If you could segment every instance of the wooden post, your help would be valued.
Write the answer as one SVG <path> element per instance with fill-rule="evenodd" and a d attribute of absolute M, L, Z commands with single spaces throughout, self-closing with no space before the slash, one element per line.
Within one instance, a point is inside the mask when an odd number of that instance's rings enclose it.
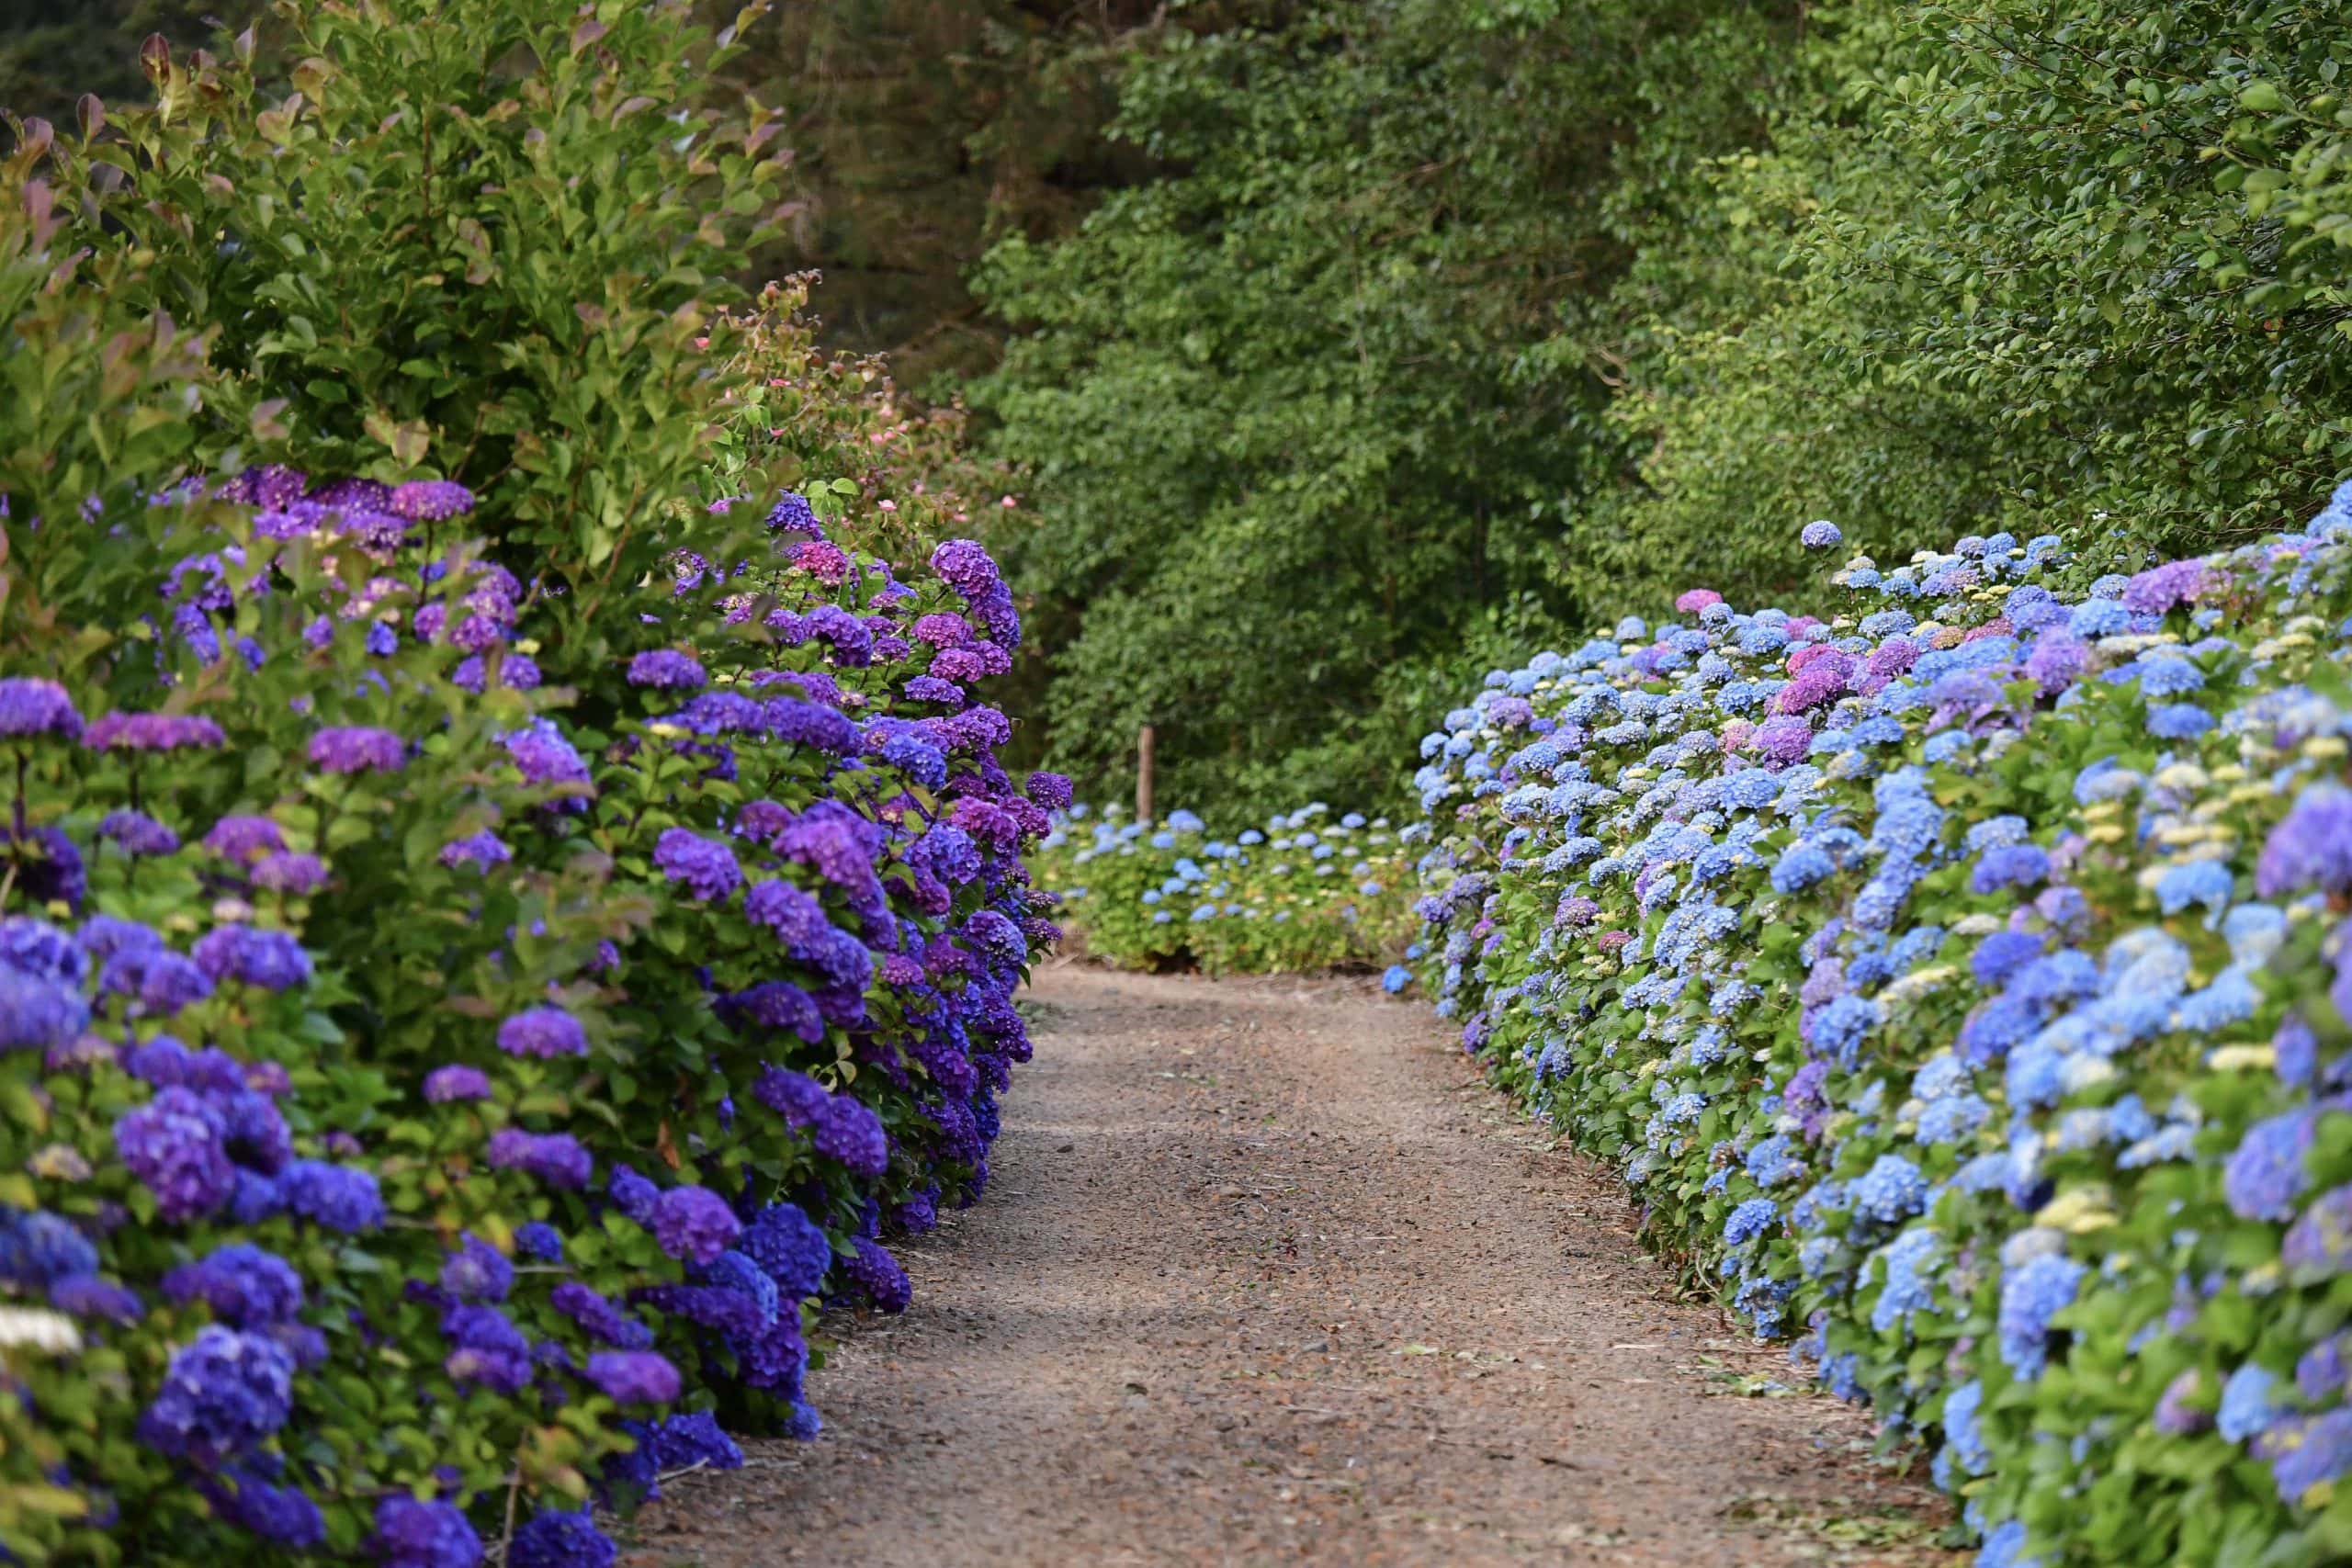
<path fill-rule="evenodd" d="M 1155 733 L 1153 726 L 1146 723 L 1139 730 L 1137 748 L 1138 768 L 1136 795 L 1136 818 L 1139 822 L 1148 823 L 1154 819 L 1154 777 Z"/>

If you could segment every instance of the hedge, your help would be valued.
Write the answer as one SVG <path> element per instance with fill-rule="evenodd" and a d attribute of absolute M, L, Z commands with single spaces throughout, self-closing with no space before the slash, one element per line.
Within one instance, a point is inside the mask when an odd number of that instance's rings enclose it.
<path fill-rule="evenodd" d="M 1739 609 L 1694 589 L 1656 625 L 1633 615 L 1586 646 L 1498 672 L 1423 743 L 1420 974 L 1494 1077 L 1576 1144 L 1621 1165 L 1654 1240 L 1715 1284 L 1759 1337 L 1789 1337 L 1828 1389 L 1872 1407 L 1893 1445 L 1920 1444 L 1983 1539 L 1981 1563 L 2319 1563 L 2352 1554 L 2352 1411 L 2346 1368 L 2352 1333 L 2352 792 L 2346 788 L 2352 485 L 2301 531 L 2123 576 L 2067 561 L 2055 538 L 1970 537 L 1894 568 L 1853 558 L 1804 613 Z M 1837 527 L 1814 523 L 1804 543 L 1834 549 Z"/>

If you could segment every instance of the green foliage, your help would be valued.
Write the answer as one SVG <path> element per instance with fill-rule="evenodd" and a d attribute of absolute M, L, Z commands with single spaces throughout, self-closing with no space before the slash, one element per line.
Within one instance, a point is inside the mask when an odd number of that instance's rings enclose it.
<path fill-rule="evenodd" d="M 1830 515 L 1863 547 L 1895 555 L 1961 531 L 2077 532 L 2128 558 L 2246 536 L 2309 505 L 2352 468 L 2352 376 L 2345 352 L 2346 109 L 2335 85 L 2351 50 L 2335 7 L 2314 4 L 2112 6 L 2101 0 L 1959 0 L 1917 6 L 1862 2 L 1819 8 L 1767 145 L 1682 183 L 1623 291 L 1630 382 L 1611 415 L 1640 457 L 1636 479 L 1579 520 L 1566 579 L 1588 602 L 1611 585 L 1652 592 L 1702 581 L 1747 592 L 1785 583 L 1794 524 Z M 1592 335 L 1572 332 L 1546 353 L 1589 354 Z"/>
<path fill-rule="evenodd" d="M 1398 1 L 1307 10 L 1283 25 L 1168 35 L 1127 68 L 1113 135 L 1150 153 L 1163 175 L 1108 197 L 1075 239 L 1047 247 L 1012 238 L 990 254 L 978 279 L 983 296 L 1021 331 L 974 400 L 1001 422 L 994 449 L 1031 468 L 1044 525 L 1012 541 L 1053 648 L 1050 752 L 1096 778 L 1112 773 L 1139 722 L 1158 725 L 1174 793 L 1225 798 L 1232 773 L 1252 766 L 1245 798 L 1262 806 L 1294 790 L 1376 798 L 1406 720 L 1375 707 L 1384 671 L 1454 653 L 1465 626 L 1524 600 L 1538 625 L 1566 607 L 1550 585 L 1563 501 L 1607 479 L 1604 381 L 1586 365 L 1525 358 L 1566 303 L 1613 277 L 1624 256 L 1603 204 L 1620 141 L 1652 106 L 1644 51 L 1714 9 L 1589 5 L 1465 30 L 1453 5 Z M 1271 763 L 1336 733 L 1361 733 L 1362 748 L 1285 771 Z"/>
<path fill-rule="evenodd" d="M 514 6 L 500 0 L 335 0 L 280 8 L 290 89 L 265 89 L 247 61 L 150 60 L 156 107 L 112 111 L 113 133 L 73 150 L 119 189 L 85 217 L 87 243 L 149 257 L 120 308 L 217 323 L 214 360 L 228 378 L 199 455 L 215 463 L 281 457 L 294 431 L 303 462 L 322 471 L 399 480 L 435 466 L 484 498 L 502 559 L 549 596 L 549 671 L 568 680 L 604 668 L 633 641 L 610 607 L 660 574 L 667 525 L 690 502 L 707 457 L 713 319 L 740 292 L 729 279 L 771 222 L 780 178 L 780 122 L 754 102 L 732 116 L 700 107 L 702 86 L 759 9 L 746 9 L 722 44 L 693 25 L 684 5 Z"/>

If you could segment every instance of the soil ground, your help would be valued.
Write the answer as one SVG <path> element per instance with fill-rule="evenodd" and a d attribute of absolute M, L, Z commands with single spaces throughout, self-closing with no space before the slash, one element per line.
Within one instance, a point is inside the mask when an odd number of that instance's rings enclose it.
<path fill-rule="evenodd" d="M 1777 1392 L 1782 1351 L 1757 1346 L 1711 1307 L 1676 1300 L 1670 1271 L 1638 1247 L 1622 1189 L 1514 1116 L 1424 1009 L 1386 1000 L 1367 982 L 1131 976 L 1067 964 L 1040 974 L 1033 993 L 1036 1059 L 1015 1078 L 986 1202 L 899 1249 L 917 1292 L 904 1317 L 846 1323 L 812 1389 L 828 1426 L 817 1442 L 754 1444 L 743 1472 L 677 1479 L 635 1526 L 628 1568 L 1007 1564 L 1753 1564 L 1949 1562 L 1927 1544 L 1944 1517 L 1928 1489 L 1871 1461 L 1865 1420 L 1833 1402 Z"/>

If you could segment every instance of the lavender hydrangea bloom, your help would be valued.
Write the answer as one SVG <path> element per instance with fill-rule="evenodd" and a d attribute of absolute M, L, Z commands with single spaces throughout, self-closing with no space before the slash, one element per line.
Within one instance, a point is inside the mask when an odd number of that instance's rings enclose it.
<path fill-rule="evenodd" d="M 661 833 L 653 856 L 654 864 L 672 881 L 683 884 L 694 897 L 707 902 L 726 899 L 742 882 L 742 873 L 730 849 L 722 842 L 705 839 L 684 828 L 671 828 Z"/>
<path fill-rule="evenodd" d="M 48 735 L 72 740 L 82 737 L 85 722 L 67 692 L 55 682 L 40 678 L 20 677 L 0 679 L 0 738 L 25 739 Z"/>
<path fill-rule="evenodd" d="M 450 1504 L 398 1495 L 379 1500 L 374 1513 L 374 1531 L 367 1544 L 379 1568 L 477 1568 L 482 1560 L 482 1542 L 461 1509 Z"/>
<path fill-rule="evenodd" d="M 2291 1224 L 2283 1238 L 2280 1257 L 2289 1267 L 2309 1276 L 2330 1276 L 2352 1269 L 2352 1183 L 2334 1188 L 2313 1201 Z"/>
<path fill-rule="evenodd" d="M 454 1064 L 435 1069 L 427 1075 L 424 1088 L 424 1098 L 432 1104 L 489 1100 L 492 1093 L 492 1086 L 487 1075 L 476 1067 Z"/>
<path fill-rule="evenodd" d="M 588 1044 L 584 1030 L 574 1016 L 553 1005 L 541 1005 L 504 1020 L 497 1033 L 497 1046 L 507 1055 L 548 1059 L 587 1055 Z"/>
<path fill-rule="evenodd" d="M 689 655 L 670 649 L 641 651 L 632 659 L 626 677 L 632 685 L 666 690 L 693 691 L 707 685 L 707 677 L 701 664 Z"/>
<path fill-rule="evenodd" d="M 684 1186 L 663 1191 L 653 1205 L 650 1224 L 662 1249 L 669 1256 L 699 1265 L 707 1264 L 730 1247 L 741 1233 L 741 1224 L 723 1198 L 705 1187 Z"/>
<path fill-rule="evenodd" d="M 492 1135 L 485 1154 L 489 1163 L 495 1168 L 520 1169 L 556 1188 L 574 1190 L 586 1186 L 593 1173 L 593 1158 L 576 1138 L 567 1134 L 537 1134 L 509 1126 Z"/>
<path fill-rule="evenodd" d="M 438 853 L 440 864 L 454 869 L 462 867 L 485 872 L 494 865 L 505 863 L 513 859 L 513 852 L 494 832 L 486 829 L 451 840 Z"/>
<path fill-rule="evenodd" d="M 514 1280 L 514 1266 L 496 1248 L 469 1233 L 462 1237 L 459 1247 L 447 1257 L 439 1275 L 441 1288 L 461 1302 L 495 1303 L 506 1300 Z"/>
<path fill-rule="evenodd" d="M 2269 1118 L 2250 1127 L 2224 1168 L 2224 1192 L 2232 1210 L 2242 1219 L 2286 1220 L 2293 1216 L 2295 1201 L 2310 1183 L 2304 1161 L 2315 1140 L 2317 1115 L 2307 1107 Z"/>
<path fill-rule="evenodd" d="M 260 1330 L 294 1319 L 305 1303 L 305 1293 L 300 1278 L 282 1257 L 241 1241 L 219 1247 L 198 1263 L 181 1266 L 165 1274 L 161 1287 L 165 1299 L 175 1302 L 202 1302 L 210 1308 L 217 1321 L 243 1330 Z"/>
<path fill-rule="evenodd" d="M 288 932 L 232 924 L 217 928 L 197 942 L 192 953 L 197 964 L 215 981 L 234 980 L 266 990 L 280 991 L 308 984 L 312 976 L 311 960 L 294 936 Z"/>
<path fill-rule="evenodd" d="M 2274 1483 L 2280 1500 L 2290 1505 L 2315 1506 L 2321 1499 L 2311 1496 L 2313 1490 L 2338 1480 L 2352 1470 L 2352 1408 L 2339 1408 L 2312 1418 L 2292 1418 L 2266 1431 L 2259 1445 L 2260 1456 L 2272 1462 Z"/>
<path fill-rule="evenodd" d="M 204 1100 L 187 1089 L 172 1088 L 161 1090 L 147 1105 L 124 1114 L 114 1125 L 116 1147 L 129 1170 L 156 1196 L 159 1214 L 168 1222 L 182 1223 L 210 1213 L 225 1202 L 236 1185 L 233 1169 L 224 1146 L 218 1116 Z"/>
<path fill-rule="evenodd" d="M 588 1509 L 572 1512 L 550 1509 L 540 1511 L 517 1529 L 504 1559 L 510 1568 L 609 1568 L 618 1555 L 615 1543 L 595 1527 Z"/>
<path fill-rule="evenodd" d="M 762 1210 L 740 1238 L 740 1249 L 769 1275 L 786 1298 L 799 1299 L 816 1295 L 832 1261 L 831 1247 L 824 1234 L 797 1206 L 780 1202 Z"/>
<path fill-rule="evenodd" d="M 2267 899 L 2314 888 L 2335 896 L 2352 892 L 2352 793 L 2335 785 L 2318 785 L 2305 791 L 2271 832 L 2259 856 L 2256 875 L 2257 892 Z"/>
<path fill-rule="evenodd" d="M 288 1164 L 277 1176 L 278 1189 L 289 1212 L 342 1235 L 356 1235 L 380 1228 L 387 1212 L 375 1176 L 366 1169 L 313 1160 L 297 1160 Z"/>
<path fill-rule="evenodd" d="M 668 1359 L 654 1351 L 601 1351 L 590 1356 L 585 1375 L 605 1394 L 620 1404 L 668 1404 L 677 1399 L 682 1381 L 676 1368 Z"/>
<path fill-rule="evenodd" d="M 331 727 L 316 732 L 308 743 L 307 755 L 311 764 L 329 773 L 346 775 L 372 771 L 393 772 L 402 768 L 407 749 L 401 738 L 390 731 L 371 727 Z"/>
<path fill-rule="evenodd" d="M 171 1458 L 201 1469 L 212 1469 L 259 1446 L 284 1426 L 291 1412 L 294 1359 L 276 1339 L 216 1325 L 200 1329 L 194 1339 L 173 1354 L 161 1388 L 140 1419 L 139 1433 L 143 1444 Z"/>
<path fill-rule="evenodd" d="M 853 1254 L 842 1261 L 845 1279 L 876 1310 L 890 1315 L 904 1312 L 911 1301 L 912 1287 L 901 1266 L 878 1241 L 861 1236 L 854 1241 Z"/>
<path fill-rule="evenodd" d="M 1843 542 L 1842 531 L 1835 522 L 1824 519 L 1807 523 L 1801 532 L 1800 542 L 1807 550 L 1819 550 L 1832 548 Z"/>
<path fill-rule="evenodd" d="M 98 822 L 97 837 L 116 844 L 128 855 L 157 857 L 176 853 L 181 844 L 179 835 L 164 823 L 140 811 L 119 809 L 108 813 Z"/>

